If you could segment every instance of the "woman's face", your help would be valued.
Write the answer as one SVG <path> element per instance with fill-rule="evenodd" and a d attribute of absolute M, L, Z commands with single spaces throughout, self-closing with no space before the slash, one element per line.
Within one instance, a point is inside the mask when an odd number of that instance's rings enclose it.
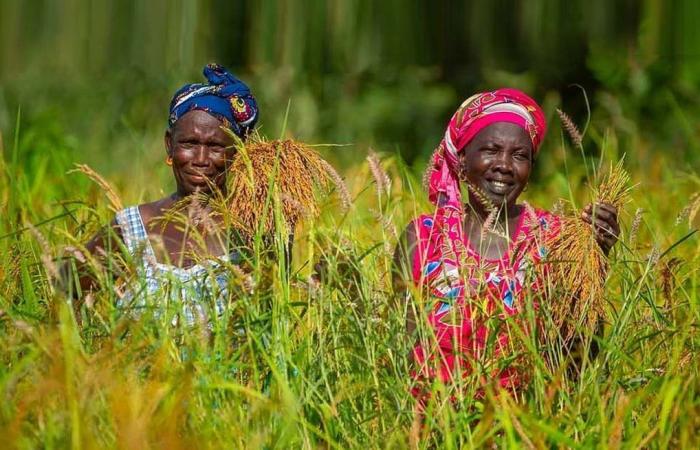
<path fill-rule="evenodd" d="M 488 126 L 479 132 L 465 148 L 459 153 L 460 165 L 460 178 L 464 181 L 479 188 L 496 206 L 504 203 L 509 207 L 514 206 L 520 193 L 525 189 L 531 172 L 533 151 L 531 140 L 525 130 L 514 124 L 507 122 L 498 122 Z"/>
<path fill-rule="evenodd" d="M 181 117 L 165 135 L 165 142 L 168 154 L 172 159 L 172 168 L 176 180 L 178 193 L 184 196 L 197 192 L 208 194 L 212 192 L 212 187 L 216 187 L 224 193 L 226 188 L 226 173 L 236 149 L 232 148 L 233 140 L 221 127 L 221 121 L 208 113 L 200 110 L 192 110 Z"/>

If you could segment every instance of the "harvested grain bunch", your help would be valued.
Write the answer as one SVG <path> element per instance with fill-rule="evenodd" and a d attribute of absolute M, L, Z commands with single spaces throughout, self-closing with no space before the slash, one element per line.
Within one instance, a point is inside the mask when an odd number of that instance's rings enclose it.
<path fill-rule="evenodd" d="M 577 329 L 593 332 L 601 319 L 605 317 L 604 287 L 607 270 L 607 258 L 596 241 L 593 227 L 582 220 L 578 211 L 572 209 L 561 218 L 561 231 L 557 239 L 553 242 L 548 258 L 552 266 L 551 280 L 560 292 L 551 304 L 553 323 L 565 339 L 570 339 Z M 609 172 L 593 190 L 594 205 L 598 203 L 608 203 L 620 210 L 629 200 L 629 177 L 621 161 L 610 168 Z"/>
<path fill-rule="evenodd" d="M 297 223 L 303 218 L 318 215 L 319 191 L 327 191 L 334 186 L 344 207 L 349 207 L 350 196 L 342 180 L 335 170 L 315 151 L 305 144 L 292 140 L 278 140 L 266 141 L 254 135 L 245 144 L 239 143 L 239 150 L 232 162 L 229 189 L 228 209 L 232 217 L 232 225 L 237 228 L 245 235 L 250 236 L 261 230 L 264 235 L 275 232 L 275 221 L 274 208 L 278 205 L 288 232 L 292 232 Z"/>

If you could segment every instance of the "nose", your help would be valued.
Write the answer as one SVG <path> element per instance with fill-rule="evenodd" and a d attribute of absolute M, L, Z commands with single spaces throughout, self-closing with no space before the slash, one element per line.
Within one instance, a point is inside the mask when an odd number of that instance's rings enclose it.
<path fill-rule="evenodd" d="M 207 166 L 209 161 L 208 160 L 208 151 L 207 147 L 203 145 L 200 145 L 195 148 L 194 156 L 191 163 L 195 166 Z"/>
<path fill-rule="evenodd" d="M 512 155 L 505 151 L 501 151 L 495 159 L 493 169 L 502 173 L 512 174 L 513 170 L 513 160 Z"/>

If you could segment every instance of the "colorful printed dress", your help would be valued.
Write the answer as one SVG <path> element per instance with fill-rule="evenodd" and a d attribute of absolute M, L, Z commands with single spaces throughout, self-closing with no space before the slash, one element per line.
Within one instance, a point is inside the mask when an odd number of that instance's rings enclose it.
<path fill-rule="evenodd" d="M 144 309 L 153 308 L 155 316 L 160 317 L 167 311 L 172 312 L 168 315 L 174 325 L 180 323 L 190 326 L 200 322 L 211 324 L 211 319 L 223 313 L 228 295 L 228 284 L 230 272 L 225 266 L 225 262 L 237 263 L 236 253 L 185 268 L 157 262 L 154 250 L 149 240 L 138 206 L 132 206 L 116 213 L 116 222 L 120 227 L 125 245 L 135 262 L 137 277 L 130 285 L 125 297 L 120 301 L 118 306 L 129 309 L 138 317 Z"/>
<path fill-rule="evenodd" d="M 412 272 L 414 284 L 435 299 L 428 313 L 427 321 L 435 335 L 429 339 L 423 339 L 414 347 L 415 377 L 417 381 L 429 381 L 438 378 L 443 382 L 452 382 L 473 372 L 475 364 L 482 364 L 485 369 L 483 373 L 498 377 L 500 387 L 515 390 L 523 381 L 522 375 L 507 362 L 514 354 L 508 328 L 515 322 L 502 320 L 509 316 L 517 321 L 519 313 L 526 309 L 525 303 L 530 296 L 523 295 L 525 288 L 535 292 L 541 289 L 546 275 L 546 265 L 542 263 L 549 243 L 557 236 L 560 227 L 559 218 L 549 213 L 526 205 L 506 253 L 498 260 L 484 259 L 471 245 L 463 229 L 461 213 L 453 208 L 438 208 L 434 215 L 423 215 L 414 221 L 417 233 L 417 246 L 413 257 Z M 532 307 L 538 308 L 535 300 Z"/>

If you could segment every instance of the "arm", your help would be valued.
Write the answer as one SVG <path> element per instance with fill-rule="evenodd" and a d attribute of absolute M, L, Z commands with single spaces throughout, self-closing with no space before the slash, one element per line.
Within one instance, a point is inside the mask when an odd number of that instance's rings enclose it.
<path fill-rule="evenodd" d="M 400 302 L 408 301 L 410 298 L 408 295 L 408 288 L 412 279 L 412 270 L 414 255 L 417 244 L 417 236 L 415 224 L 411 221 L 405 229 L 395 247 L 393 260 L 392 283 L 393 289 Z M 406 320 L 406 326 L 408 334 L 412 335 L 416 327 L 416 320 L 414 308 L 412 304 L 405 305 L 407 313 Z"/>

